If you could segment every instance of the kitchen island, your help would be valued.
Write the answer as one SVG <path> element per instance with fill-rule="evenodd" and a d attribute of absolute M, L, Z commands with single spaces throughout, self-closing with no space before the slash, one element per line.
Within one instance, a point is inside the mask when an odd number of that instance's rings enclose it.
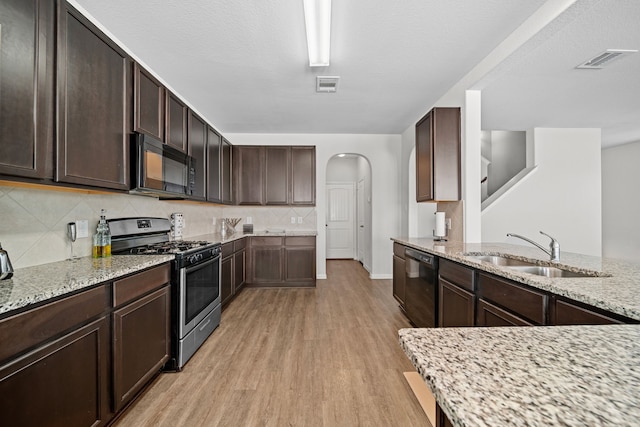
<path fill-rule="evenodd" d="M 404 329 L 399 330 L 400 344 L 432 392 L 437 402 L 453 425 L 460 427 L 535 426 L 638 426 L 640 418 L 640 325 L 605 325 L 600 326 Z"/>
<path fill-rule="evenodd" d="M 501 327 L 459 327 L 399 330 L 401 346 L 430 390 L 443 413 L 454 426 L 545 426 L 556 425 L 579 426 L 638 426 L 640 418 L 640 325 L 579 325 L 571 326 Z M 483 299 L 499 296 L 499 301 L 511 303 L 519 299 L 506 293 L 508 286 L 493 292 L 492 287 L 509 283 L 522 284 L 519 290 L 528 289 L 540 299 L 542 312 L 538 325 L 564 324 L 555 317 L 556 305 L 565 301 L 611 314 L 613 323 L 637 323 L 640 319 L 640 265 L 631 262 L 563 252 L 558 263 L 549 262 L 548 256 L 537 248 L 503 243 L 466 244 L 457 242 L 435 242 L 431 239 L 409 238 L 393 238 L 394 243 L 438 256 L 441 264 L 454 262 L 466 271 L 473 273 L 470 291 L 470 310 L 474 307 L 473 300 L 485 304 Z M 535 275 L 484 260 L 488 255 L 526 261 L 542 266 L 553 266 L 576 273 L 588 273 L 587 277 L 549 277 Z M 476 326 L 482 325 L 475 316 Z"/>

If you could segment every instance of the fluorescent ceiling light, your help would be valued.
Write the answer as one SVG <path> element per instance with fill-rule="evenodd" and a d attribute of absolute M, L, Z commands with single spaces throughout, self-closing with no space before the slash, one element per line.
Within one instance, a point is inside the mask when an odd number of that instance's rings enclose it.
<path fill-rule="evenodd" d="M 331 0 L 303 0 L 309 60 L 310 67 L 329 66 L 330 62 L 330 37 L 331 15 Z"/>

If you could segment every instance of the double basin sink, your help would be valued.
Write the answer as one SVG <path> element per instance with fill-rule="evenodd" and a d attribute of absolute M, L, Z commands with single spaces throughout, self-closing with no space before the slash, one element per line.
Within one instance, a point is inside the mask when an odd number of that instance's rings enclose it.
<path fill-rule="evenodd" d="M 488 255 L 466 254 L 466 258 L 477 261 L 489 263 L 500 267 L 504 267 L 514 271 L 540 276 L 552 278 L 569 278 L 592 277 L 601 277 L 606 275 L 596 271 L 586 271 L 578 272 L 554 266 L 544 265 L 540 265 L 536 263 L 500 255 Z"/>

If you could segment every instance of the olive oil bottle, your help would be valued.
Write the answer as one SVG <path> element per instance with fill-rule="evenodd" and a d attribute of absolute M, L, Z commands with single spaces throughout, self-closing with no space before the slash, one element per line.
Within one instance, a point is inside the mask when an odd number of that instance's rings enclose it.
<path fill-rule="evenodd" d="M 102 208 L 100 219 L 97 226 L 97 230 L 93 237 L 93 247 L 92 254 L 93 258 L 103 258 L 111 256 L 111 236 L 110 231 L 108 225 L 106 221 L 106 211 Z"/>

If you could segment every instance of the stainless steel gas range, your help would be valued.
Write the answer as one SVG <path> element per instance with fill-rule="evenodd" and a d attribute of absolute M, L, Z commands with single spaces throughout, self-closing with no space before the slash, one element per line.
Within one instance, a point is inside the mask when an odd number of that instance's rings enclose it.
<path fill-rule="evenodd" d="M 112 238 L 112 253 L 120 255 L 125 254 L 175 254 L 172 269 L 172 358 L 164 368 L 168 370 L 180 370 L 206 340 L 220 323 L 221 310 L 220 275 L 221 245 L 202 241 L 171 241 L 169 235 L 171 224 L 169 219 L 144 217 L 142 218 L 122 218 L 108 220 Z"/>

